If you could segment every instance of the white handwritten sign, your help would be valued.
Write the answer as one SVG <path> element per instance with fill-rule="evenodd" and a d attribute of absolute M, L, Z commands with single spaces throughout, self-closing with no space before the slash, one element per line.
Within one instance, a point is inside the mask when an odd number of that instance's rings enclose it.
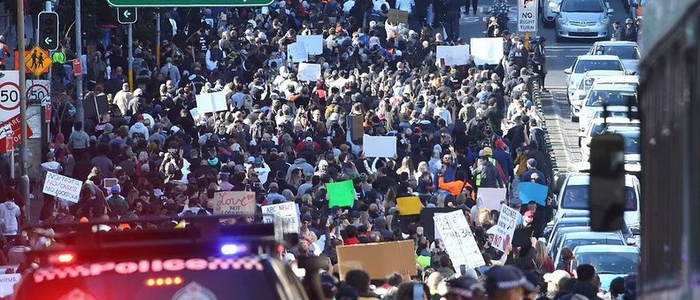
<path fill-rule="evenodd" d="M 474 61 L 476 65 L 492 64 L 498 64 L 503 57 L 504 47 L 504 42 L 503 38 L 471 38 L 470 43 L 471 49 L 471 53 L 474 57 Z"/>
<path fill-rule="evenodd" d="M 319 55 L 323 54 L 323 35 L 297 35 L 297 42 L 304 45 L 308 55 Z"/>
<path fill-rule="evenodd" d="M 72 202 L 77 203 L 79 199 L 81 189 L 83 182 L 72 178 L 55 173 L 51 172 L 47 172 L 42 192 L 56 197 L 62 199 Z"/>
<path fill-rule="evenodd" d="M 500 251 L 505 252 L 506 247 L 511 244 L 513 235 L 516 228 L 516 224 L 519 213 L 517 210 L 511 208 L 506 205 L 502 205 L 498 221 L 494 234 L 493 246 Z"/>
<path fill-rule="evenodd" d="M 306 62 L 308 58 L 308 54 L 306 49 L 303 43 L 297 42 L 287 45 L 288 56 L 292 61 L 293 63 Z"/>
<path fill-rule="evenodd" d="M 446 251 L 457 270 L 462 264 L 468 269 L 478 268 L 485 265 L 485 262 L 464 215 L 461 209 L 453 212 L 433 216 L 436 229 L 443 241 Z M 467 274 L 460 274 L 464 276 Z"/>
<path fill-rule="evenodd" d="M 14 285 L 18 283 L 21 278 L 21 274 L 0 274 L 0 297 L 5 297 L 14 293 Z"/>
<path fill-rule="evenodd" d="M 321 65 L 319 64 L 304 63 L 300 63 L 298 69 L 298 79 L 302 81 L 315 81 L 321 78 Z"/>
<path fill-rule="evenodd" d="M 255 214 L 256 208 L 256 200 L 254 192 L 240 191 L 228 191 L 224 192 L 218 192 L 214 194 L 214 207 L 213 211 L 215 215 L 251 215 Z"/>
<path fill-rule="evenodd" d="M 293 202 L 286 202 L 278 204 L 262 206 L 263 220 L 267 223 L 274 223 L 276 216 L 282 223 L 283 233 L 298 233 L 300 228 L 300 222 L 298 210 L 296 204 Z"/>
<path fill-rule="evenodd" d="M 470 58 L 470 49 L 469 45 L 458 45 L 456 46 L 437 46 L 437 51 L 436 56 L 438 60 L 444 59 L 445 65 L 450 66 L 455 66 L 468 65 Z"/>

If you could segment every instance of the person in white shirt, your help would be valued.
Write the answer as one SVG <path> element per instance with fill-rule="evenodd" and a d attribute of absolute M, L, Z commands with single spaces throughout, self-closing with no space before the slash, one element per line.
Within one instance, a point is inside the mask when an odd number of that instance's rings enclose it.
<path fill-rule="evenodd" d="M 15 202 L 15 198 L 8 198 L 4 203 L 0 204 L 0 218 L 2 222 L 2 233 L 8 243 L 12 242 L 17 236 L 19 228 L 19 219 L 21 215 L 21 211 L 19 206 Z"/>
<path fill-rule="evenodd" d="M 56 161 L 54 152 L 50 152 L 46 154 L 47 161 L 41 164 L 41 167 L 47 172 L 51 172 L 60 174 L 63 170 L 61 164 Z"/>
<path fill-rule="evenodd" d="M 449 126 L 452 124 L 452 120 L 451 113 L 446 107 L 445 109 L 445 104 L 443 100 L 438 100 L 436 104 L 437 106 L 434 111 L 434 117 L 439 117 L 445 120 L 447 126 Z"/>
<path fill-rule="evenodd" d="M 396 9 L 408 12 L 409 15 L 412 15 L 412 11 L 415 4 L 414 0 L 396 0 Z"/>

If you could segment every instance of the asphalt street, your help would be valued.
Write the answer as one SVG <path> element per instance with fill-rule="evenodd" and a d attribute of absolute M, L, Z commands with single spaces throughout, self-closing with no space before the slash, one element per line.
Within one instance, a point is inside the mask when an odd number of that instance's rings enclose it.
<path fill-rule="evenodd" d="M 559 168 L 559 171 L 566 171 L 575 163 L 579 162 L 581 158 L 580 149 L 578 145 L 578 124 L 571 121 L 571 113 L 569 104 L 566 98 L 566 77 L 564 70 L 572 65 L 578 56 L 586 53 L 595 40 L 570 40 L 556 43 L 555 28 L 546 28 L 540 20 L 537 35 L 546 38 L 548 73 L 544 87 L 549 91 L 542 94 L 543 110 Z M 494 2 L 490 0 L 486 1 L 482 0 L 479 3 L 477 14 L 463 14 L 460 23 L 460 35 L 467 41 L 473 37 L 485 37 L 486 29 L 489 16 L 489 9 Z M 614 11 L 611 17 L 611 21 L 619 20 L 623 24 L 628 15 L 624 8 L 622 0 L 609 0 L 609 5 Z M 517 4 L 516 0 L 510 0 L 509 25 L 510 32 L 515 32 L 517 28 Z"/>

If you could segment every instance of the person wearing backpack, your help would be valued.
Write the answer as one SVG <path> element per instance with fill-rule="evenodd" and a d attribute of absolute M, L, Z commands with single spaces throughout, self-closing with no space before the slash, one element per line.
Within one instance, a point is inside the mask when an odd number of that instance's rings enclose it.
<path fill-rule="evenodd" d="M 598 291 L 598 287 L 596 284 L 596 273 L 595 269 L 592 265 L 588 264 L 583 264 L 576 267 L 577 281 L 574 285 L 571 293 L 560 298 L 562 300 L 601 300 L 603 299 L 597 296 Z"/>

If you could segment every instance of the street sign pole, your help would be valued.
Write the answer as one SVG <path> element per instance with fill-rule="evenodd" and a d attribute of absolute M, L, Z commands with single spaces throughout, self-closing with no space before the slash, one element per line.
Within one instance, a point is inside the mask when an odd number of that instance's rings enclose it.
<path fill-rule="evenodd" d="M 133 54 L 133 24 L 129 24 L 128 27 L 128 74 L 129 84 L 131 91 L 134 91 L 133 70 L 133 59 L 134 61 Z"/>
<path fill-rule="evenodd" d="M 43 145 L 48 145 L 52 139 L 51 134 L 51 125 L 49 121 L 46 125 L 46 141 Z M 51 86 L 52 84 L 52 66 L 54 64 L 49 65 L 49 70 L 47 78 L 49 82 L 49 91 L 53 90 Z M 45 11 L 53 11 L 53 7 L 51 1 L 46 1 L 45 4 Z M 49 106 L 45 106 L 44 105 L 45 110 L 45 114 L 50 112 L 46 110 L 48 107 L 49 111 L 51 107 L 49 104 Z M 48 97 L 50 102 L 51 97 L 50 93 L 45 97 Z M 42 101 L 43 103 L 43 98 Z"/>
<path fill-rule="evenodd" d="M 26 75 L 25 67 L 26 63 L 24 55 L 19 55 L 19 94 L 21 126 L 20 164 L 21 186 L 21 191 L 26 204 L 25 212 L 30 213 L 29 183 L 30 183 L 27 173 L 27 160 L 28 156 L 27 149 L 27 120 L 26 83 L 25 81 Z M 25 48 L 24 11 L 24 1 L 18 1 L 17 9 L 17 19 L 18 47 L 19 53 L 23 53 L 26 47 Z M 12 164 L 14 167 L 14 154 L 11 154 L 12 160 Z M 27 220 L 30 220 L 29 216 L 27 216 Z"/>
<path fill-rule="evenodd" d="M 75 14 L 76 18 L 75 25 L 76 51 L 77 59 L 82 59 L 82 33 L 81 0 L 75 0 Z M 82 71 L 79 76 L 76 77 L 76 89 L 77 89 L 75 102 L 76 104 L 76 121 L 84 122 L 84 115 L 83 92 Z"/>
<path fill-rule="evenodd" d="M 160 66 L 161 61 L 160 57 L 161 47 L 161 12 L 157 11 L 156 14 L 156 61 L 158 70 L 159 70 L 161 65 Z"/>

